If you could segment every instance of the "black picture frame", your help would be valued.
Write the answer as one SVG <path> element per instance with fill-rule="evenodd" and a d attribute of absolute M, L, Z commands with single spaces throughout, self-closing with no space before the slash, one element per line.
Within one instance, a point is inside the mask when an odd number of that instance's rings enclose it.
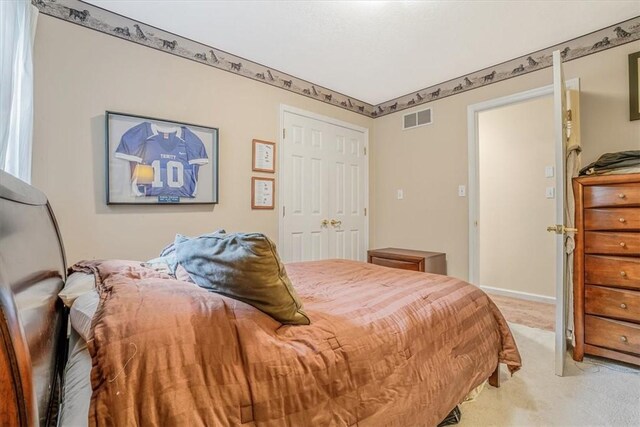
<path fill-rule="evenodd" d="M 630 115 L 630 121 L 640 120 L 640 65 L 640 51 L 629 55 L 629 93 Z"/>
<path fill-rule="evenodd" d="M 107 205 L 213 205 L 219 202 L 219 128 L 214 127 L 153 117 L 105 110 L 105 185 Z M 144 159 L 121 152 L 120 146 L 123 142 L 122 136 L 134 127 L 140 130 L 141 135 L 149 137 L 127 138 L 127 142 L 132 140 L 147 144 L 154 143 L 159 135 L 164 135 L 164 139 L 180 137 L 186 148 L 188 142 L 190 148 L 182 152 L 175 145 L 177 151 L 168 151 L 171 147 L 154 150 L 160 163 L 160 156 L 172 156 L 174 166 L 177 166 L 172 176 L 181 176 L 180 181 L 174 185 L 165 186 L 161 176 L 163 169 L 148 164 L 151 156 L 145 147 Z M 144 171 L 145 179 L 150 178 L 149 171 L 153 174 L 153 181 L 137 184 L 137 178 L 143 175 L 138 170 Z M 189 155 L 192 151 L 198 153 L 197 163 L 193 165 Z M 168 173 L 165 167 L 164 171 L 166 178 Z M 187 174 L 182 175 L 186 168 Z M 136 134 L 134 129 L 130 134 Z M 177 187 L 180 182 L 184 185 Z M 182 194 L 177 197 L 176 192 Z"/>

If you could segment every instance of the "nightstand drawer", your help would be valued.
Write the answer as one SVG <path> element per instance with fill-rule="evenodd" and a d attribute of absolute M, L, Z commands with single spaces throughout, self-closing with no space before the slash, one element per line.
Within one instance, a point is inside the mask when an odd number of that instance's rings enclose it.
<path fill-rule="evenodd" d="M 640 325 L 589 315 L 585 315 L 585 342 L 589 344 L 621 351 L 628 353 L 640 353 Z"/>
<path fill-rule="evenodd" d="M 640 292 L 596 286 L 585 285 L 585 312 L 589 314 L 610 317 L 637 322 L 640 322 Z"/>
<path fill-rule="evenodd" d="M 640 258 L 626 257 L 615 257 L 607 256 L 585 255 L 585 276 L 584 280 L 586 284 L 590 284 L 610 286 L 636 289 L 640 289 Z"/>
<path fill-rule="evenodd" d="M 584 188 L 584 208 L 601 207 L 609 207 L 640 206 L 640 185 L 623 184 L 621 185 L 591 186 Z"/>
<path fill-rule="evenodd" d="M 585 253 L 592 254 L 606 254 L 617 255 L 640 256 L 640 233 L 636 232 L 595 232 L 589 231 L 585 233 Z"/>
<path fill-rule="evenodd" d="M 421 267 L 420 263 L 397 260 L 393 259 L 383 258 L 372 256 L 370 259 L 370 263 L 377 265 L 393 268 L 416 271 L 421 271 Z"/>
<path fill-rule="evenodd" d="M 396 248 L 385 248 L 381 249 L 372 249 L 368 251 L 368 262 L 377 265 L 393 268 L 446 275 L 446 254 L 438 252 L 433 252 L 417 250 Z"/>

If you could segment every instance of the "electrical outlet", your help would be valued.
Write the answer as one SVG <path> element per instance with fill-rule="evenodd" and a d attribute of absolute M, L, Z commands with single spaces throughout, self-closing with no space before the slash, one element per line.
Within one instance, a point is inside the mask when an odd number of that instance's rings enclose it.
<path fill-rule="evenodd" d="M 465 197 L 466 195 L 466 186 L 464 185 L 459 185 L 458 188 L 458 196 L 461 197 Z"/>
<path fill-rule="evenodd" d="M 402 200 L 404 198 L 404 194 L 403 189 L 398 189 L 397 192 L 397 198 L 398 200 Z"/>

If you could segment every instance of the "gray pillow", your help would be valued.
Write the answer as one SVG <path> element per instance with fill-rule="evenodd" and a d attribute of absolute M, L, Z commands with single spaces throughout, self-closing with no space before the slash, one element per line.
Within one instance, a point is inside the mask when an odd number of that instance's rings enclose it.
<path fill-rule="evenodd" d="M 161 250 L 159 257 L 147 261 L 145 266 L 161 271 L 166 266 L 168 271 L 167 273 L 177 278 L 177 273 L 178 263 L 176 259 L 175 250 L 175 245 L 191 240 L 192 238 L 180 234 L 176 234 L 173 242 Z M 196 237 L 197 238 L 201 237 L 226 234 L 225 229 L 220 229 L 213 232 Z"/>
<path fill-rule="evenodd" d="M 282 323 L 289 324 L 306 325 L 311 322 L 303 310 L 302 305 L 287 275 L 285 268 L 278 255 L 274 243 L 261 233 L 237 234 L 224 235 L 206 235 L 174 245 L 177 262 L 184 267 L 195 283 L 201 287 L 250 304 Z"/>

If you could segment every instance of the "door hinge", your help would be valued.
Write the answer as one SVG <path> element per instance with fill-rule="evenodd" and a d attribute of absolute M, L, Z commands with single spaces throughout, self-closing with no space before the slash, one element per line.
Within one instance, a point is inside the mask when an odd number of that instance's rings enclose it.
<path fill-rule="evenodd" d="M 364 216 L 367 216 L 367 208 L 364 208 Z"/>
<path fill-rule="evenodd" d="M 283 206 L 283 211 L 282 212 L 283 218 L 285 215 L 285 211 L 286 213 L 285 206 Z"/>
<path fill-rule="evenodd" d="M 567 110 L 566 119 L 569 122 L 573 121 L 572 120 L 572 110 L 570 109 Z"/>
<path fill-rule="evenodd" d="M 364 147 L 364 155 L 367 155 L 367 147 Z"/>
<path fill-rule="evenodd" d="M 283 139 L 285 139 L 286 135 L 286 130 L 287 129 L 283 128 L 283 133 L 282 131 Z"/>

